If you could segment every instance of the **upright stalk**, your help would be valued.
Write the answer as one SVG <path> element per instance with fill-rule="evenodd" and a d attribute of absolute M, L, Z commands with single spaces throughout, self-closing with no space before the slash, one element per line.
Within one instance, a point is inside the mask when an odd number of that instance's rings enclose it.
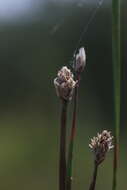
<path fill-rule="evenodd" d="M 77 106 L 78 90 L 78 86 L 76 86 L 74 94 L 74 107 L 73 112 L 72 125 L 70 138 L 69 147 L 68 157 L 67 168 L 67 190 L 71 190 L 72 178 L 72 167 L 73 153 L 74 141 L 76 129 L 76 122 Z"/>
<path fill-rule="evenodd" d="M 78 96 L 78 92 L 80 80 L 80 75 L 79 73 L 75 73 L 75 79 L 77 80 L 77 84 L 75 88 L 74 95 L 74 106 L 73 111 L 72 124 L 71 131 L 69 146 L 68 158 L 67 165 L 67 189 L 65 190 L 71 190 L 72 180 L 72 169 L 73 153 L 74 143 L 76 131 L 76 127 L 77 111 Z"/>
<path fill-rule="evenodd" d="M 112 190 L 116 190 L 117 186 L 118 172 L 118 163 L 119 145 L 119 140 L 120 122 L 120 80 L 120 58 L 120 0 L 112 0 L 112 49 L 113 67 L 113 71 L 114 93 L 114 116 L 115 134 L 115 140 L 114 155 L 113 172 L 113 183 Z"/>
<path fill-rule="evenodd" d="M 57 76 L 54 80 L 54 84 L 56 91 L 57 96 L 61 99 L 62 103 L 61 121 L 60 139 L 60 150 L 59 167 L 59 190 L 65 190 L 66 188 L 66 130 L 67 112 L 67 108 L 69 101 L 71 101 L 73 94 L 75 88 L 77 83 L 74 80 L 74 78 L 72 72 L 65 66 L 61 68 L 62 69 L 58 71 Z"/>
<path fill-rule="evenodd" d="M 94 168 L 92 180 L 90 185 L 89 190 L 95 190 L 96 181 L 97 177 L 98 165 L 95 161 L 94 166 Z"/>
<path fill-rule="evenodd" d="M 62 106 L 61 119 L 61 123 L 60 138 L 60 151 L 59 166 L 59 190 L 65 190 L 66 182 L 66 128 L 67 112 L 67 107 L 68 101 L 64 100 L 62 100 Z"/>

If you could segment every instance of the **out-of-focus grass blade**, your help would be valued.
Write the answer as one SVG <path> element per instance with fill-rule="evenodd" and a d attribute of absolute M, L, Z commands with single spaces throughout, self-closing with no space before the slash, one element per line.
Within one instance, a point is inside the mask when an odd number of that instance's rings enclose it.
<path fill-rule="evenodd" d="M 112 49 L 113 67 L 113 76 L 114 94 L 114 116 L 115 134 L 115 143 L 114 154 L 113 179 L 113 183 L 112 190 L 116 190 L 117 186 L 118 176 L 118 162 L 119 146 L 119 142 L 120 124 L 120 95 L 121 89 L 120 91 L 121 75 L 121 66 L 120 61 L 121 63 L 120 54 L 120 0 L 112 0 Z"/>

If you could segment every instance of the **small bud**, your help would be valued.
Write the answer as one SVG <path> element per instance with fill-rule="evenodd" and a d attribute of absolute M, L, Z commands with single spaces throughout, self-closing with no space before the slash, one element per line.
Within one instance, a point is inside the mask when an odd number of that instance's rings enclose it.
<path fill-rule="evenodd" d="M 98 132 L 97 137 L 93 137 L 93 139 L 91 139 L 91 144 L 90 142 L 89 146 L 92 150 L 94 154 L 95 158 L 95 162 L 98 164 L 102 163 L 105 160 L 106 154 L 109 150 L 113 149 L 114 147 L 112 144 L 112 142 L 113 136 L 111 136 L 111 132 L 109 132 L 106 130 L 104 130 L 100 135 Z"/>
<path fill-rule="evenodd" d="M 65 100 L 67 100 L 67 101 L 72 99 L 74 89 L 76 85 L 76 82 L 74 81 L 72 72 L 65 66 L 59 71 L 58 70 L 57 78 L 54 79 L 54 83 L 56 90 L 57 96 Z"/>
<path fill-rule="evenodd" d="M 85 52 L 84 47 L 83 47 L 79 49 L 79 52 L 76 56 L 76 60 L 75 67 L 74 70 L 75 68 L 75 72 L 79 73 L 79 74 L 83 71 L 86 64 L 86 56 Z"/>

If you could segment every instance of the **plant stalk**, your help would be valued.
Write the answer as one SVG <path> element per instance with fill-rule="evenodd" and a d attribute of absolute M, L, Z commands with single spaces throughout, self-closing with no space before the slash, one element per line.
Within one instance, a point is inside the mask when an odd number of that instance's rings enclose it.
<path fill-rule="evenodd" d="M 76 127 L 77 111 L 78 96 L 78 92 L 80 80 L 80 75 L 79 73 L 75 73 L 75 80 L 77 80 L 77 86 L 75 87 L 74 96 L 74 106 L 73 110 L 72 125 L 70 138 L 69 147 L 68 157 L 67 166 L 67 189 L 65 190 L 71 190 L 72 182 L 72 169 L 73 153 L 74 143 L 76 131 Z"/>
<path fill-rule="evenodd" d="M 89 190 L 95 190 L 96 182 L 98 169 L 98 165 L 95 161 L 94 166 L 94 168 L 92 180 L 90 185 Z"/>
<path fill-rule="evenodd" d="M 68 101 L 64 100 L 62 100 L 62 104 L 61 119 L 61 123 L 60 138 L 60 151 L 59 166 L 59 190 L 65 190 L 66 186 L 66 129 L 67 113 L 67 109 Z"/>
<path fill-rule="evenodd" d="M 120 0 L 112 0 L 112 49 L 113 67 L 113 73 L 114 91 L 114 116 L 115 134 L 114 151 L 113 171 L 113 181 L 112 190 L 116 190 L 117 186 L 118 171 L 119 149 L 119 142 L 120 124 L 120 90 L 121 74 L 120 57 Z"/>
<path fill-rule="evenodd" d="M 68 157 L 67 168 L 67 190 L 71 190 L 72 180 L 72 169 L 73 153 L 74 142 L 76 130 L 76 123 L 77 107 L 78 91 L 78 86 L 76 86 L 74 94 L 74 105 L 73 114 L 72 125 L 70 138 L 69 147 Z"/>

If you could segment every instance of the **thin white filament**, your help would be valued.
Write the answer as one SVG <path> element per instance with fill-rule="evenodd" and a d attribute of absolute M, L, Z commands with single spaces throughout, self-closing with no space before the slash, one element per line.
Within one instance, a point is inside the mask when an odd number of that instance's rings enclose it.
<path fill-rule="evenodd" d="M 97 5 L 94 9 L 91 15 L 90 14 L 90 18 L 88 20 L 87 25 L 86 23 L 82 31 L 79 39 L 76 47 L 73 54 L 73 55 L 75 59 L 75 54 L 76 54 L 80 44 L 84 37 L 89 28 L 90 25 L 94 19 L 98 11 L 102 5 L 104 1 L 105 0 L 99 0 L 97 3 Z"/>

